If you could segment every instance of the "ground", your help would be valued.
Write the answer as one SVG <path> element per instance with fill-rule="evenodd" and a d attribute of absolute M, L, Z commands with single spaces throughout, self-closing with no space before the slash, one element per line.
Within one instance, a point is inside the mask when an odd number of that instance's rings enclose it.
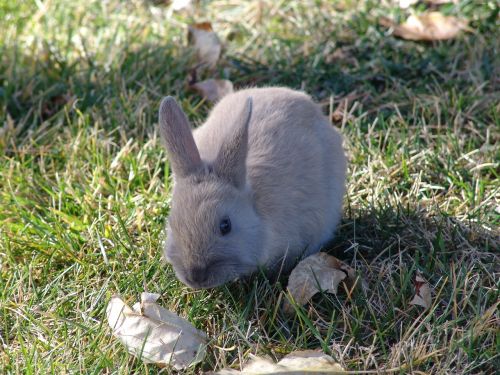
<path fill-rule="evenodd" d="M 202 1 L 192 17 L 171 12 L 165 1 L 0 1 L 0 367 L 4 373 L 156 373 L 158 369 L 130 356 L 111 334 L 104 317 L 106 304 L 115 292 L 133 303 L 143 290 L 161 293 L 161 304 L 188 319 L 211 336 L 208 357 L 188 374 L 229 366 L 237 369 L 252 353 L 277 359 L 296 349 L 319 348 L 330 354 L 348 370 L 405 373 L 491 374 L 499 365 L 499 226 L 500 206 L 499 163 L 500 120 L 498 4 L 494 1 L 460 1 L 440 7 L 440 12 L 469 19 L 469 30 L 451 41 L 417 42 L 400 40 L 378 22 L 381 15 L 402 21 L 411 11 L 399 9 L 394 1 Z M 326 250 L 354 267 L 364 287 L 317 297 L 291 318 L 280 312 L 287 278 L 271 285 L 263 276 L 206 291 L 194 291 L 182 285 L 160 258 L 164 224 L 169 210 L 170 170 L 156 130 L 158 105 L 163 94 L 175 95 L 195 125 L 201 123 L 212 106 L 185 86 L 192 55 L 186 45 L 186 24 L 209 20 L 224 42 L 224 56 L 213 76 L 230 78 L 237 88 L 250 85 L 283 85 L 307 91 L 331 114 L 341 98 L 350 95 L 347 112 L 332 119 L 344 136 L 349 161 L 348 184 L 343 221 L 331 246 Z M 415 292 L 414 279 L 418 270 L 433 289 L 433 306 L 428 310 L 409 304 Z M 419 3 L 411 9 L 418 14 L 428 7 Z"/>

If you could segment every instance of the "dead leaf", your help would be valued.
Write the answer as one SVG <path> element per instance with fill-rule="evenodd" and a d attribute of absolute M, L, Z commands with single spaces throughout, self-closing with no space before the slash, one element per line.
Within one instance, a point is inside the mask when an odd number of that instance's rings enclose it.
<path fill-rule="evenodd" d="M 292 298 L 298 305 L 302 305 L 309 301 L 314 295 L 322 290 L 330 293 L 337 294 L 338 286 L 343 280 L 352 286 L 355 279 L 355 271 L 348 265 L 334 257 L 322 252 L 310 256 L 300 262 L 293 270 L 290 275 L 287 288 Z M 285 313 L 293 313 L 294 309 L 290 302 L 285 299 L 283 309 Z"/>
<path fill-rule="evenodd" d="M 350 114 L 348 110 L 350 105 L 354 100 L 368 96 L 365 94 L 357 94 L 355 91 L 339 99 L 339 102 L 337 106 L 330 116 L 332 122 L 337 123 L 342 122 L 345 116 L 347 120 L 351 120 L 355 117 Z"/>
<path fill-rule="evenodd" d="M 163 308 L 156 303 L 160 295 L 149 293 L 141 293 L 141 300 L 131 308 L 118 296 L 113 296 L 108 305 L 106 311 L 108 323 L 116 337 L 123 343 L 131 354 L 137 356 L 147 363 L 154 363 L 160 366 L 171 366 L 178 370 L 184 369 L 202 360 L 205 355 L 207 336 L 203 332 L 196 329 L 186 320 Z"/>
<path fill-rule="evenodd" d="M 467 21 L 458 19 L 452 16 L 445 16 L 439 12 L 430 12 L 417 15 L 410 15 L 406 21 L 400 25 L 395 24 L 393 21 L 386 18 L 381 18 L 380 23 L 384 26 L 393 28 L 393 34 L 404 39 L 419 41 L 432 41 L 452 39 L 457 36 L 460 31 L 467 29 Z"/>
<path fill-rule="evenodd" d="M 206 373 L 206 375 L 217 374 L 221 375 L 238 374 L 248 375 L 271 374 L 291 374 L 298 375 L 315 373 L 314 375 L 344 373 L 345 371 L 341 365 L 335 362 L 332 357 L 320 352 L 312 350 L 296 351 L 289 354 L 282 359 L 277 364 L 268 358 L 254 357 L 244 366 L 242 371 L 230 369 L 225 369 L 215 373 L 213 372 Z"/>
<path fill-rule="evenodd" d="M 359 67 L 359 63 L 358 61 L 351 51 L 352 51 L 352 47 L 342 47 L 340 48 L 336 48 L 333 52 L 325 54 L 325 62 L 329 64 L 338 64 L 349 65 L 353 67 Z"/>
<path fill-rule="evenodd" d="M 405 9 L 411 6 L 411 5 L 415 4 L 420 0 L 399 0 L 399 7 Z"/>
<path fill-rule="evenodd" d="M 66 105 L 71 102 L 75 100 L 70 93 L 64 93 L 62 94 L 54 95 L 47 100 L 42 103 L 41 112 L 41 116 L 43 120 L 45 120 L 51 117 L 59 111 Z"/>
<path fill-rule="evenodd" d="M 226 95 L 231 93 L 234 91 L 232 82 L 228 80 L 220 79 L 210 79 L 192 84 L 189 86 L 194 89 L 200 93 L 200 95 L 209 101 L 216 102 Z"/>
<path fill-rule="evenodd" d="M 195 50 L 198 64 L 197 65 L 198 67 L 202 66 L 207 67 L 210 69 L 215 67 L 220 56 L 222 48 L 220 40 L 215 32 L 213 31 L 211 23 L 207 22 L 193 24 L 188 26 L 188 42 L 192 47 Z"/>
<path fill-rule="evenodd" d="M 170 5 L 170 7 L 172 10 L 173 11 L 177 11 L 192 10 L 193 6 L 193 1 L 191 0 L 173 0 Z"/>
<path fill-rule="evenodd" d="M 432 301 L 431 290 L 429 285 L 425 279 L 418 273 L 415 278 L 415 283 L 414 281 L 415 289 L 415 295 L 410 304 L 414 305 L 418 305 L 423 307 L 428 310 L 432 305 Z"/>
<path fill-rule="evenodd" d="M 331 117 L 331 121 L 334 123 L 338 123 L 342 121 L 343 120 L 346 104 L 347 103 L 341 101 L 335 110 L 332 112 Z"/>

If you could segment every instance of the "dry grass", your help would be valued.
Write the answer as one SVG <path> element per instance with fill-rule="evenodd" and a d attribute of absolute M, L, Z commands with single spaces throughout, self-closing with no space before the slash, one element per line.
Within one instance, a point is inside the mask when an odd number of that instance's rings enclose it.
<path fill-rule="evenodd" d="M 329 251 L 354 266 L 362 280 L 354 291 L 316 297 L 312 304 L 297 309 L 296 318 L 285 317 L 280 309 L 286 277 L 272 285 L 261 276 L 208 291 L 193 291 L 180 284 L 159 258 L 164 222 L 169 210 L 169 167 L 155 130 L 157 106 L 163 94 L 177 95 L 194 123 L 202 121 L 210 106 L 184 87 L 191 55 L 185 47 L 185 26 L 192 19 L 170 13 L 164 2 L 66 1 L 12 3 L 0 0 L 0 187 L 0 367 L 4 373 L 155 373 L 158 369 L 132 358 L 112 336 L 102 318 L 107 301 L 116 291 L 132 302 L 144 289 L 162 293 L 162 304 L 186 317 L 212 337 L 206 361 L 191 372 L 229 366 L 236 368 L 252 354 L 267 354 L 276 359 L 295 349 L 321 348 L 351 371 L 405 373 L 491 374 L 499 365 L 499 248 L 500 200 L 499 167 L 498 12 L 494 2 L 461 1 L 441 8 L 443 12 L 468 18 L 474 31 L 449 42 L 422 44 L 395 39 L 376 23 L 380 15 L 403 19 L 406 13 L 389 2 L 358 1 L 203 2 L 193 18 L 197 21 L 209 19 L 226 43 L 226 53 L 215 76 L 227 76 L 237 85 L 284 85 L 309 91 L 331 114 L 343 96 L 353 98 L 335 124 L 345 136 L 350 165 L 344 220 Z M 432 284 L 434 305 L 427 311 L 409 304 L 414 292 L 413 279 L 417 270 Z"/>

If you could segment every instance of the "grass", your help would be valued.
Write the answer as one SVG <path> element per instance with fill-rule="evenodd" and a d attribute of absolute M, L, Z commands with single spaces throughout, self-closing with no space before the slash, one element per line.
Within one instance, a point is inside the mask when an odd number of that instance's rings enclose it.
<path fill-rule="evenodd" d="M 498 7 L 495 1 L 461 1 L 441 7 L 441 12 L 467 18 L 473 31 L 447 42 L 417 43 L 396 39 L 376 21 L 382 14 L 402 21 L 408 13 L 388 1 L 318 1 L 202 2 L 193 18 L 171 13 L 164 2 L 132 1 L 0 1 L 0 373 L 154 373 L 159 370 L 128 355 L 110 332 L 104 319 L 105 307 L 112 293 L 119 293 L 132 303 L 143 290 L 162 293 L 161 303 L 207 332 L 211 336 L 208 358 L 191 373 L 229 366 L 237 369 L 251 354 L 268 355 L 277 359 L 296 349 L 321 348 L 349 370 L 400 373 L 492 374 L 500 365 L 499 304 L 499 244 L 500 204 L 499 163 L 500 119 Z M 187 22 L 209 20 L 225 42 L 225 55 L 215 76 L 227 76 L 239 87 L 249 85 L 283 85 L 306 90 L 330 112 L 342 96 L 357 92 L 343 118 L 335 124 L 343 132 L 350 161 L 344 220 L 329 251 L 353 266 L 367 286 L 348 294 L 316 296 L 312 304 L 298 309 L 296 318 L 284 317 L 279 308 L 286 279 L 274 285 L 259 277 L 206 291 L 192 291 L 177 281 L 170 266 L 163 265 L 160 252 L 164 223 L 169 211 L 169 168 L 156 131 L 158 103 L 165 93 L 177 96 L 194 124 L 200 124 L 211 106 L 185 87 L 191 55 L 184 42 Z M 413 279 L 418 270 L 432 284 L 434 302 L 430 311 L 408 304 L 414 294 Z"/>

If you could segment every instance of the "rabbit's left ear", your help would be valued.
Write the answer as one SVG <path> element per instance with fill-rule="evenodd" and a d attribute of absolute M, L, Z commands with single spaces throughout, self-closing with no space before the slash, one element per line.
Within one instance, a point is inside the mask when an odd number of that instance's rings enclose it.
<path fill-rule="evenodd" d="M 246 160 L 248 145 L 248 128 L 252 112 L 252 99 L 248 98 L 245 102 L 243 108 L 237 118 L 234 132 L 225 142 L 222 146 L 213 164 L 213 168 L 217 175 L 231 183 L 236 187 L 241 189 L 245 186 L 246 166 Z"/>

